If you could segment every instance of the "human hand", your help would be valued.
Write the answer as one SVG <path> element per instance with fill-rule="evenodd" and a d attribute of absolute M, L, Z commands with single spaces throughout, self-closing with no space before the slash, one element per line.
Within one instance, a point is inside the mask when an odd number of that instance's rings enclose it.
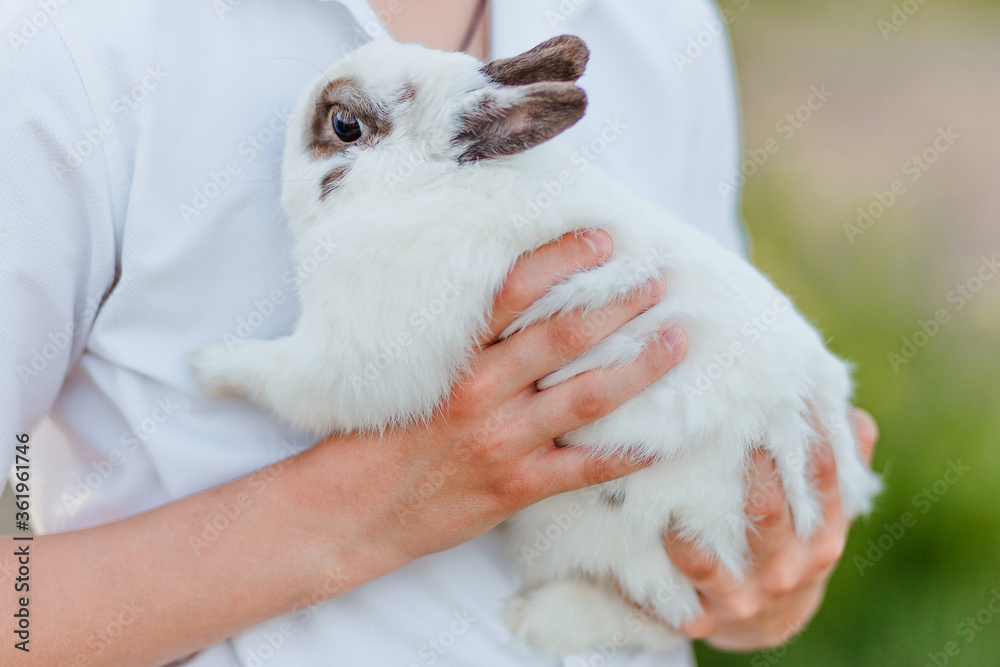
<path fill-rule="evenodd" d="M 322 469 L 337 471 L 336 479 L 324 481 L 330 487 L 366 490 L 363 494 L 350 494 L 351 507 L 338 506 L 338 512 L 365 519 L 350 540 L 339 539 L 346 549 L 378 543 L 380 554 L 393 554 L 396 560 L 383 565 L 392 569 L 418 557 L 458 545 L 485 532 L 518 511 L 549 496 L 621 477 L 648 465 L 651 461 L 594 458 L 581 450 L 556 447 L 555 438 L 606 415 L 637 394 L 682 359 L 686 351 L 686 337 L 675 327 L 651 342 L 637 360 L 627 367 L 593 370 L 540 392 L 534 382 L 583 352 L 658 301 L 665 287 L 662 281 L 653 282 L 627 300 L 611 304 L 588 314 L 573 311 L 533 325 L 497 343 L 500 333 L 525 309 L 570 272 L 598 265 L 611 256 L 611 238 L 599 231 L 580 236 L 569 235 L 522 258 L 512 271 L 495 304 L 489 328 L 467 374 L 456 385 L 445 406 L 426 423 L 376 436 L 335 436 L 323 442 L 333 459 Z"/>
<path fill-rule="evenodd" d="M 802 540 L 795 533 L 789 508 L 772 460 L 765 452 L 755 453 L 748 489 L 747 514 L 756 519 L 757 533 L 748 535 L 755 568 L 741 581 L 736 580 L 709 556 L 675 535 L 667 535 L 665 542 L 670 557 L 697 589 L 704 611 L 703 615 L 680 628 L 680 632 L 690 637 L 703 640 L 717 648 L 730 651 L 753 651 L 780 645 L 802 630 L 819 608 L 829 578 L 842 555 L 851 521 L 842 514 L 838 479 L 832 449 L 826 444 L 814 453 L 812 463 L 816 488 L 823 499 L 825 522 L 809 540 Z M 855 436 L 869 465 L 879 433 L 873 419 L 865 410 L 853 409 L 851 413 Z"/>

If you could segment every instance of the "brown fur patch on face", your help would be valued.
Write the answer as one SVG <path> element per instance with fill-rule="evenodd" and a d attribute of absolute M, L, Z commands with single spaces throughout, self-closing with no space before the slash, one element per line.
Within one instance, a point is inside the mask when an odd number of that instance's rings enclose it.
<path fill-rule="evenodd" d="M 563 35 L 551 39 L 522 54 L 510 58 L 494 60 L 483 67 L 482 71 L 493 80 L 504 85 L 521 85 L 545 81 L 576 81 L 584 72 L 589 56 L 589 49 L 580 38 L 570 35 Z"/>
<path fill-rule="evenodd" d="M 355 145 L 370 146 L 385 137 L 391 129 L 391 123 L 388 111 L 385 107 L 365 95 L 357 81 L 350 77 L 343 77 L 330 82 L 317 97 L 309 130 L 308 147 L 315 158 L 327 158 L 344 151 Z M 363 130 L 361 138 L 353 142 L 342 141 L 333 130 L 333 118 L 339 110 L 354 117 L 361 123 Z"/>
<path fill-rule="evenodd" d="M 453 141 L 458 145 L 469 144 L 459 158 L 459 163 L 465 163 L 515 154 L 529 149 L 550 139 L 577 122 L 584 114 L 586 107 L 586 96 L 583 90 L 570 83 L 562 82 L 541 82 L 524 86 L 519 100 L 512 104 L 502 105 L 494 96 L 486 96 L 477 107 L 461 117 L 461 129 Z"/>
<path fill-rule="evenodd" d="M 348 169 L 348 165 L 341 165 L 332 170 L 323 180 L 321 186 L 321 190 L 320 201 L 324 200 L 340 186 L 342 179 L 346 176 Z"/>

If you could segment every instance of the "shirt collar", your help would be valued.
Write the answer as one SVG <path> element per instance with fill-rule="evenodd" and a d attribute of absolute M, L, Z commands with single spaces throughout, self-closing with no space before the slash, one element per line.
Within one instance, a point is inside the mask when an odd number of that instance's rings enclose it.
<path fill-rule="evenodd" d="M 503 0 L 503 12 L 496 11 L 496 3 L 491 3 L 492 47 L 493 57 L 506 57 L 526 50 L 550 37 L 571 31 L 571 24 L 593 4 L 596 0 Z M 339 2 L 348 9 L 363 31 L 372 39 L 393 38 L 368 0 L 319 0 Z"/>
<path fill-rule="evenodd" d="M 387 38 L 392 39 L 391 35 L 368 0 L 319 0 L 322 1 L 332 1 L 337 2 L 349 10 L 357 23 L 366 34 L 373 39 Z"/>

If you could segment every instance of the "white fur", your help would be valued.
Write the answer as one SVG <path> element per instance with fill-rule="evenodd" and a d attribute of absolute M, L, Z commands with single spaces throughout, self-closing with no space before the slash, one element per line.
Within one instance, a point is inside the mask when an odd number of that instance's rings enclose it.
<path fill-rule="evenodd" d="M 369 98 L 391 112 L 394 129 L 377 144 L 325 159 L 311 157 L 305 145 L 313 101 L 328 79 L 321 79 L 305 95 L 289 125 L 284 159 L 284 203 L 295 238 L 295 262 L 311 257 L 319 242 L 336 243 L 336 252 L 300 285 L 302 317 L 294 334 L 279 340 L 247 342 L 233 352 L 218 344 L 195 355 L 192 366 L 210 394 L 246 396 L 297 428 L 317 434 L 378 429 L 426 418 L 442 401 L 468 360 L 504 277 L 520 255 L 575 229 L 602 228 L 614 238 L 615 254 L 604 266 L 571 276 L 528 309 L 507 333 L 570 308 L 593 309 L 631 292 L 660 272 L 669 284 L 661 302 L 540 383 L 543 389 L 587 370 L 632 361 L 652 333 L 667 323 L 682 326 L 690 341 L 686 360 L 613 414 L 565 436 L 565 442 L 603 456 L 630 452 L 663 457 L 664 461 L 610 487 L 625 494 L 620 507 L 604 502 L 596 488 L 555 496 L 520 513 L 505 524 L 512 551 L 523 568 L 525 593 L 511 603 L 506 617 L 515 636 L 550 654 L 582 651 L 628 627 L 630 610 L 604 584 L 611 575 L 631 598 L 676 625 L 700 614 L 697 594 L 666 556 L 661 537 L 669 524 L 711 552 L 737 577 L 746 570 L 748 520 L 743 510 L 748 453 L 759 445 L 774 457 L 800 536 L 809 536 L 822 521 L 820 504 L 810 484 L 807 462 L 817 437 L 807 418 L 810 407 L 827 432 L 835 453 L 846 514 L 866 512 L 880 482 L 862 463 L 846 419 L 851 388 L 847 366 L 826 350 L 818 334 L 775 287 L 743 259 L 648 203 L 594 166 L 581 173 L 557 139 L 512 157 L 459 165 L 453 140 L 458 115 L 496 88 L 471 57 L 382 42 L 369 45 L 327 71 L 329 79 L 351 75 Z M 528 204 L 566 170 L 574 180 L 533 219 Z M 662 629 L 627 633 L 627 646 L 663 648 L 668 642 Z M 321 202 L 319 182 L 337 165 L 350 165 L 342 186 Z M 416 100 L 400 102 L 405 83 L 417 85 Z M 501 93 L 516 99 L 516 88 Z"/>

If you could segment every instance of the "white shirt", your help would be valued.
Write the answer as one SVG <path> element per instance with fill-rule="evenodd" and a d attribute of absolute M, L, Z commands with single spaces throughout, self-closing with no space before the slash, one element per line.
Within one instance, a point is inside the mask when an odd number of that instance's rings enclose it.
<path fill-rule="evenodd" d="M 30 431 L 48 414 L 67 435 L 67 447 L 37 437 L 32 444 L 33 519 L 44 532 L 75 529 L 125 517 L 251 472 L 314 444 L 249 405 L 203 399 L 185 361 L 191 350 L 227 336 L 273 338 L 286 334 L 298 317 L 287 230 L 279 202 L 279 169 L 285 117 L 305 86 L 332 62 L 382 29 L 368 2 L 197 0 L 6 0 L 0 10 L 0 396 L 0 469 L 7 471 L 14 457 L 13 434 Z M 737 107 L 728 44 L 716 8 L 707 0 L 495 0 L 491 10 L 493 57 L 512 56 L 555 34 L 574 33 L 584 38 L 594 54 L 581 84 L 590 96 L 588 115 L 564 137 L 592 154 L 605 168 L 732 248 L 743 247 L 735 192 L 720 194 L 719 182 L 730 183 L 739 159 Z M 449 551 L 428 557 L 331 601 L 276 619 L 199 653 L 187 663 L 195 667 L 350 665 L 557 666 L 511 643 L 499 615 L 504 600 L 518 589 L 518 575 L 492 533 Z M 690 665 L 690 654 L 642 655 L 614 650 L 564 661 L 570 665 L 663 666 Z"/>

